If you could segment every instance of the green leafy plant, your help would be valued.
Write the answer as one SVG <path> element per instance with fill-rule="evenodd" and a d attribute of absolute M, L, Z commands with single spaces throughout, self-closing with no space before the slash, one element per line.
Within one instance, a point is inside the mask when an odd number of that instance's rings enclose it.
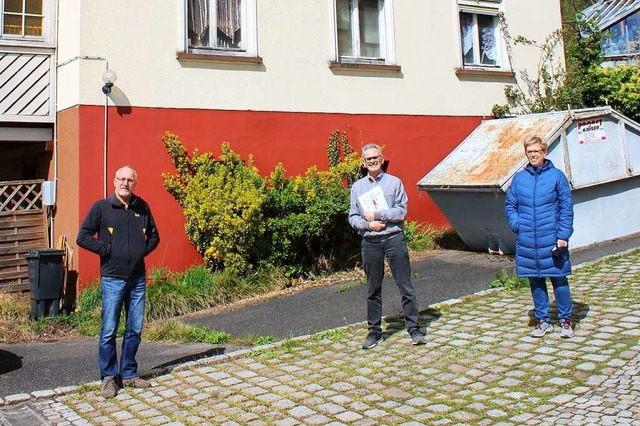
<path fill-rule="evenodd" d="M 250 336 L 249 338 L 254 346 L 261 346 L 274 343 L 278 341 L 278 339 L 272 336 Z"/>
<path fill-rule="evenodd" d="M 612 67 L 600 67 L 595 71 L 596 80 L 594 84 L 594 90 L 597 95 L 593 101 L 593 103 L 609 105 L 633 120 L 640 120 L 640 68 L 635 65 L 619 65 Z"/>
<path fill-rule="evenodd" d="M 528 279 L 524 278 L 519 278 L 515 274 L 510 274 L 506 269 L 502 269 L 501 272 L 496 275 L 496 279 L 491 282 L 490 288 L 502 288 L 506 291 L 514 291 L 519 290 L 525 288 L 529 288 L 529 283 Z"/>
<path fill-rule="evenodd" d="M 410 250 L 415 251 L 422 251 L 435 249 L 436 245 L 434 237 L 438 232 L 429 224 L 421 224 L 414 221 L 405 221 L 405 226 L 404 230 L 407 243 Z"/>

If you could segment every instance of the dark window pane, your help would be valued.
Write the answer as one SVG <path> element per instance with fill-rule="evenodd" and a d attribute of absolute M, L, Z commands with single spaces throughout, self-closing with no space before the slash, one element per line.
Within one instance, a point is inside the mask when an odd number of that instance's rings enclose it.
<path fill-rule="evenodd" d="M 23 0 L 5 0 L 4 5 L 4 12 L 18 13 L 22 13 L 23 11 Z"/>
<path fill-rule="evenodd" d="M 378 14 L 378 0 L 359 0 L 359 7 L 360 35 L 361 50 L 360 54 L 364 57 L 376 58 L 380 57 L 379 25 Z"/>
<path fill-rule="evenodd" d="M 43 1 L 41 0 L 26 0 L 26 13 L 29 14 L 42 15 L 43 7 Z"/>
<path fill-rule="evenodd" d="M 22 35 L 22 21 L 21 16 L 10 15 L 4 14 L 4 21 L 3 34 L 16 35 Z"/>
<path fill-rule="evenodd" d="M 42 17 L 35 17 L 27 16 L 25 20 L 25 35 L 30 36 L 42 36 Z"/>
<path fill-rule="evenodd" d="M 352 36 L 351 30 L 352 26 L 351 17 L 351 4 L 350 0 L 336 0 L 337 29 L 338 47 L 338 54 L 341 56 L 354 56 Z"/>
<path fill-rule="evenodd" d="M 460 24 L 462 51 L 463 58 L 464 64 L 470 64 L 474 63 L 474 33 L 473 35 L 474 22 L 473 15 L 468 13 L 460 12 Z"/>

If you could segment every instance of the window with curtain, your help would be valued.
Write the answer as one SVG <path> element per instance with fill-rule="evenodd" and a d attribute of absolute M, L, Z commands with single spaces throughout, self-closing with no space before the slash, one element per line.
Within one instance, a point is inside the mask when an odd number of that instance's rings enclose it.
<path fill-rule="evenodd" d="M 499 66 L 499 32 L 497 16 L 485 14 L 465 12 L 460 12 L 460 28 L 462 56 L 464 65 L 489 66 Z"/>
<path fill-rule="evenodd" d="M 245 50 L 245 30 L 243 26 L 243 20 L 244 0 L 189 0 L 187 9 L 188 19 L 188 47 L 198 49 L 239 50 Z"/>
<path fill-rule="evenodd" d="M 504 10 L 504 0 L 457 0 L 458 10 L 460 49 L 458 66 L 463 69 L 503 71 L 509 67 L 506 60 L 505 45 L 500 26 L 500 14 Z"/>
<path fill-rule="evenodd" d="M 32 37 L 43 37 L 43 32 L 44 15 L 43 12 L 43 0 L 1 0 L 2 4 L 2 36 L 27 38 Z"/>
<path fill-rule="evenodd" d="M 389 0 L 335 0 L 335 6 L 338 59 L 358 59 L 380 61 L 389 60 L 389 49 L 393 47 L 389 41 L 388 36 L 391 32 L 391 28 L 385 28 L 386 16 L 390 12 L 388 8 L 392 7 Z"/>

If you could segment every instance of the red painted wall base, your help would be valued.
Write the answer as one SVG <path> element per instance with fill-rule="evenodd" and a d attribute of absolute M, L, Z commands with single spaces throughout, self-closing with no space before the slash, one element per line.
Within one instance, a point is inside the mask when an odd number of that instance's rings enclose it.
<path fill-rule="evenodd" d="M 358 151 L 366 142 L 376 142 L 385 148 L 385 158 L 390 162 L 388 171 L 402 179 L 409 195 L 409 219 L 442 228 L 448 226 L 447 220 L 426 193 L 419 193 L 416 184 L 426 174 L 469 134 L 482 121 L 480 117 L 430 116 L 266 112 L 110 107 L 108 112 L 107 163 L 106 179 L 108 191 L 112 192 L 115 169 L 128 163 L 137 170 L 140 179 L 135 192 L 148 202 L 157 221 L 161 238 L 161 245 L 147 260 L 147 267 L 164 266 L 172 270 L 182 270 L 202 260 L 190 244 L 184 232 L 184 220 L 181 209 L 163 187 L 161 174 L 176 171 L 160 140 L 166 131 L 177 134 L 188 148 L 219 154 L 221 142 L 228 141 L 232 149 L 244 158 L 252 153 L 256 165 L 263 175 L 269 174 L 277 163 L 282 162 L 289 175 L 301 174 L 313 164 L 324 170 L 328 167 L 326 149 L 330 132 L 335 129 L 346 131 L 351 145 Z M 59 122 L 65 125 L 59 130 L 61 150 L 76 153 L 77 164 L 60 161 L 60 181 L 65 187 L 69 186 L 65 179 L 77 179 L 78 194 L 60 193 L 58 202 L 62 205 L 69 203 L 75 208 L 81 221 L 94 201 L 103 197 L 103 161 L 105 149 L 104 132 L 104 108 L 96 106 L 81 106 L 59 113 Z M 99 276 L 98 257 L 82 249 L 76 249 L 80 288 Z M 78 224 L 55 230 L 57 235 L 66 234 L 70 241 L 75 242 Z"/>

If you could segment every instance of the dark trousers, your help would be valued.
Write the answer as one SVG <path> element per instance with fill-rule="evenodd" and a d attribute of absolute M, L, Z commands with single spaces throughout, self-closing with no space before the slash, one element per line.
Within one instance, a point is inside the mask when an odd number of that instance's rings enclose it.
<path fill-rule="evenodd" d="M 386 257 L 396 284 L 401 293 L 405 325 L 409 332 L 419 328 L 419 312 L 414 289 L 411 280 L 411 273 L 409 255 L 404 234 L 403 233 L 381 240 L 363 238 L 361 245 L 364 268 L 367 278 L 367 320 L 369 332 L 381 332 L 382 300 L 382 284 L 384 276 L 384 258 Z"/>

